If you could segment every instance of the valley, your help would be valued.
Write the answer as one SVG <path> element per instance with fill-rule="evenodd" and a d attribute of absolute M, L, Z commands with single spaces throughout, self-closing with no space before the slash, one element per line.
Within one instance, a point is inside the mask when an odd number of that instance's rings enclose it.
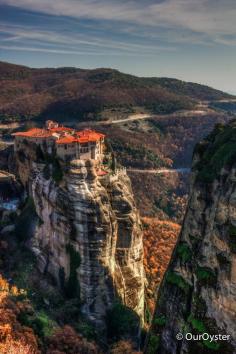
<path fill-rule="evenodd" d="M 4 334 L 0 339 L 0 352 L 23 346 L 23 354 L 140 354 L 199 353 L 204 354 L 213 353 L 222 354 L 220 346 L 201 343 L 192 349 L 185 342 L 177 347 L 174 335 L 183 325 L 198 333 L 202 329 L 230 331 L 233 339 L 236 333 L 233 322 L 235 300 L 234 295 L 234 162 L 235 154 L 234 97 L 205 86 L 166 78 L 140 78 L 109 69 L 84 70 L 72 68 L 50 69 L 34 69 L 1 63 L 0 69 L 3 86 L 0 90 L 1 139 L 0 148 L 0 229 L 1 313 L 0 328 Z M 235 344 L 233 340 L 222 349 L 224 354 L 234 354 Z M 226 191 L 224 196 L 216 189 Z M 176 321 L 171 320 L 174 312 Z M 56 117 L 59 122 L 51 121 Z"/>

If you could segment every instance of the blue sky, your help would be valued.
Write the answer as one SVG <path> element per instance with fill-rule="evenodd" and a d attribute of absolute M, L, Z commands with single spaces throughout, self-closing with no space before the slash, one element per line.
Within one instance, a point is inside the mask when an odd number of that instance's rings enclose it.
<path fill-rule="evenodd" d="M 74 66 L 84 68 L 109 67 L 140 76 L 161 76 L 174 77 L 189 81 L 204 83 L 223 90 L 236 93 L 236 0 L 230 0 L 126 0 L 49 0 L 0 0 L 0 60 L 36 67 Z"/>

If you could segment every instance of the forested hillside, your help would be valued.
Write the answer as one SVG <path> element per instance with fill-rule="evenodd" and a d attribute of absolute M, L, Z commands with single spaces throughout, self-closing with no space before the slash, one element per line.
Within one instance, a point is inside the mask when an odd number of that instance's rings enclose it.
<path fill-rule="evenodd" d="M 0 62 L 0 114 L 1 120 L 40 119 L 53 118 L 71 120 L 103 119 L 103 112 L 108 110 L 110 115 L 114 116 L 136 112 L 171 113 L 180 110 L 193 108 L 199 100 L 214 100 L 231 98 L 231 96 L 220 91 L 201 85 L 165 78 L 143 78 L 125 74 L 113 69 L 104 69 L 84 70 L 75 68 L 41 69 L 34 69 Z"/>

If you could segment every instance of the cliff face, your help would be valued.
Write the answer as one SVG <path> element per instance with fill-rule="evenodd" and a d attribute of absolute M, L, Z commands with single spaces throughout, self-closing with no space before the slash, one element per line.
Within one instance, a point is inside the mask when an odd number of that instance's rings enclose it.
<path fill-rule="evenodd" d="M 172 261 L 163 281 L 157 302 L 157 307 L 150 336 L 145 353 L 225 353 L 236 353 L 236 122 L 227 126 L 218 125 L 210 136 L 196 147 L 194 155 L 189 203 L 179 240 L 174 252 Z M 214 335 L 223 334 L 230 335 L 230 341 L 212 341 L 208 340 L 190 341 L 184 339 L 178 341 L 175 336 L 181 332 L 185 338 L 185 333 L 200 334 L 206 333 Z"/>
<path fill-rule="evenodd" d="M 80 298 L 83 312 L 98 325 L 103 323 L 106 311 L 119 296 L 123 304 L 132 309 L 143 319 L 144 305 L 144 282 L 142 233 L 140 219 L 134 203 L 129 179 L 125 171 L 120 170 L 113 174 L 101 177 L 97 176 L 95 165 L 91 160 L 83 161 L 79 160 L 73 161 L 64 174 L 62 181 L 58 184 L 45 171 L 45 164 L 29 162 L 30 157 L 26 156 L 24 160 L 18 162 L 18 170 L 23 182 L 28 184 L 40 221 L 36 227 L 34 235 L 30 241 L 30 246 L 37 256 L 39 271 L 52 275 L 58 285 L 70 296 Z"/>

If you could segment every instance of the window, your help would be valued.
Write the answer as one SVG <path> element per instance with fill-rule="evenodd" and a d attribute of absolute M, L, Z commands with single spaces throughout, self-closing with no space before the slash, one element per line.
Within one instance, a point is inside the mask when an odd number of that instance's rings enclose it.
<path fill-rule="evenodd" d="M 67 144 L 65 144 L 64 147 L 65 150 L 67 150 Z"/>

